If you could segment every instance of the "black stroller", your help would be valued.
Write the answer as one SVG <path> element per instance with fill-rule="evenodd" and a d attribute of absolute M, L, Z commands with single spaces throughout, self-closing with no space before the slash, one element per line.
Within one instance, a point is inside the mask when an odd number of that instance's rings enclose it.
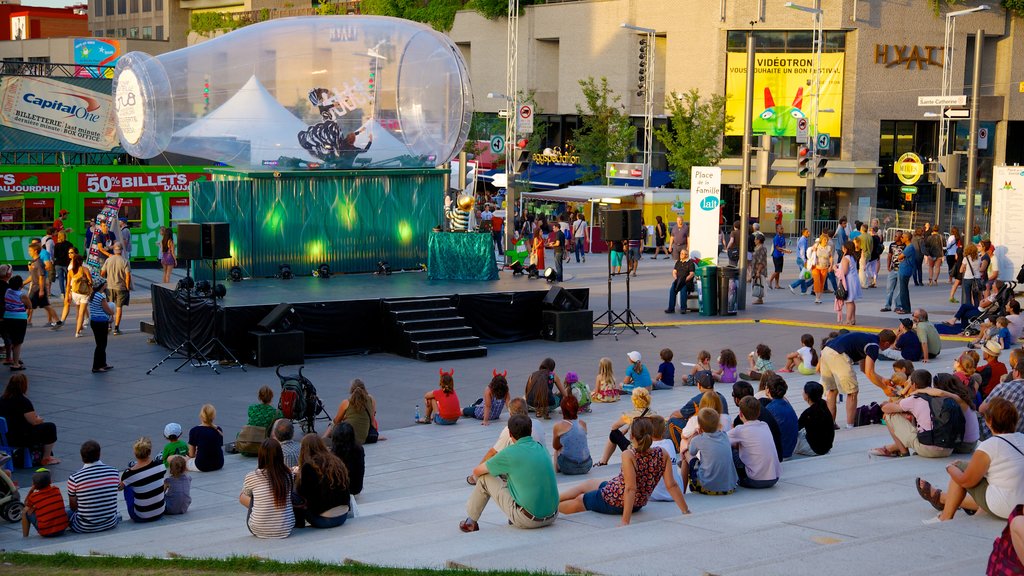
<path fill-rule="evenodd" d="M 298 422 L 303 433 L 315 432 L 315 425 L 317 420 L 330 421 L 330 416 L 319 397 L 316 389 L 312 382 L 302 374 L 303 366 L 299 367 L 297 374 L 282 375 L 280 371 L 284 364 L 277 366 L 276 373 L 280 380 L 281 388 L 278 407 L 281 411 L 284 417 Z"/>
<path fill-rule="evenodd" d="M 1006 281 L 1001 288 L 996 294 L 991 304 L 976 317 L 971 320 L 965 327 L 963 333 L 966 336 L 978 336 L 981 331 L 981 325 L 985 322 L 994 322 L 999 317 L 1004 315 L 1007 304 L 1015 297 L 1016 282 Z"/>

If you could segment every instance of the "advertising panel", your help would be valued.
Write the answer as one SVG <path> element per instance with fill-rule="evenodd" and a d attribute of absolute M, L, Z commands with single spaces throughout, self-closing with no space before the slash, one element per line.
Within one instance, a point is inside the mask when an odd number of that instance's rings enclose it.
<path fill-rule="evenodd" d="M 75 38 L 73 44 L 74 64 L 76 64 L 74 75 L 78 77 L 97 78 L 113 78 L 114 67 L 121 55 L 120 40 L 99 38 Z"/>
<path fill-rule="evenodd" d="M 694 166 L 691 170 L 691 201 L 689 246 L 691 258 L 708 261 L 712 265 L 717 262 L 718 252 L 719 217 L 721 202 L 721 167 L 700 167 Z"/>
<path fill-rule="evenodd" d="M 54 172 L 41 172 L 37 173 L 25 172 L 0 172 L 0 195 L 12 195 L 30 193 L 59 193 L 61 189 L 61 174 Z"/>
<path fill-rule="evenodd" d="M 1024 245 L 1020 240 L 1020 216 L 1024 211 L 1024 168 L 1017 166 L 1000 166 L 994 168 L 991 213 L 991 240 L 996 246 L 996 255 L 998 259 L 1000 280 L 1014 280 L 1024 262 Z M 975 198 L 979 200 L 981 195 L 977 194 Z"/>
<path fill-rule="evenodd" d="M 77 87 L 68 83 L 42 78 L 20 77 L 5 77 L 0 82 L 0 123 L 8 127 L 100 150 L 110 150 L 116 146 L 114 117 L 112 111 L 112 99 L 110 95 Z"/>
<path fill-rule="evenodd" d="M 190 183 L 197 180 L 205 180 L 207 176 L 201 173 L 120 173 L 98 172 L 83 172 L 78 174 L 78 187 L 80 192 L 89 193 L 163 192 L 188 192 Z"/>
<path fill-rule="evenodd" d="M 810 53 L 757 53 L 755 57 L 753 132 L 781 136 L 797 137 L 799 120 L 807 119 L 810 131 L 820 134 L 825 133 L 834 138 L 841 136 L 843 85 L 845 53 L 822 53 L 820 99 L 819 110 L 831 109 L 835 112 L 819 113 L 817 130 L 813 125 L 814 100 L 815 55 Z M 743 124 L 747 67 L 745 52 L 729 52 L 727 58 L 726 113 L 734 118 L 726 130 L 727 135 L 743 135 Z"/>

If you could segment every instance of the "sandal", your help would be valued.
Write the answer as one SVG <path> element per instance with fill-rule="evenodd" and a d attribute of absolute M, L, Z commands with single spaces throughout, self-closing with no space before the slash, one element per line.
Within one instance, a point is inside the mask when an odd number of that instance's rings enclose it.
<path fill-rule="evenodd" d="M 869 450 L 869 455 L 885 457 L 893 458 L 897 458 L 901 457 L 908 456 L 908 454 L 904 454 L 898 451 L 890 451 L 888 447 L 882 447 Z"/>
<path fill-rule="evenodd" d="M 419 419 L 415 420 L 415 423 L 420 424 L 431 424 L 431 420 L 420 418 L 422 419 Z"/>
<path fill-rule="evenodd" d="M 472 532 L 479 531 L 479 524 L 471 519 L 467 518 L 461 522 L 460 521 L 459 527 L 462 532 L 468 533 Z"/>
<path fill-rule="evenodd" d="M 592 467 L 598 467 L 607 465 L 607 462 L 603 462 L 599 461 L 597 462 L 595 462 Z"/>
<path fill-rule="evenodd" d="M 925 500 L 932 504 L 933 508 L 941 512 L 943 509 L 940 498 L 941 498 L 941 490 L 936 491 L 929 482 L 924 481 L 920 478 L 916 478 L 916 485 L 919 495 Z M 934 497 L 937 491 L 938 497 Z"/>
<path fill-rule="evenodd" d="M 475 476 L 471 474 L 466 477 L 466 483 L 472 486 L 475 486 L 477 483 Z"/>

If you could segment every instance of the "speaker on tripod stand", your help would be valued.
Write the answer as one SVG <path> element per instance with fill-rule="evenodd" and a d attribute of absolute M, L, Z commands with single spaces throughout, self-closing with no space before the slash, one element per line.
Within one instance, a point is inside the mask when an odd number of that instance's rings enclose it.
<path fill-rule="evenodd" d="M 611 255 L 609 250 L 607 292 L 607 310 L 598 317 L 593 323 L 601 328 L 594 336 L 610 333 L 617 339 L 619 333 L 616 328 L 616 324 L 620 324 L 638 334 L 637 325 L 642 327 L 653 337 L 657 337 L 631 309 L 630 267 L 627 263 L 626 274 L 626 308 L 621 314 L 614 311 L 612 305 L 612 280 L 614 276 L 622 273 L 612 274 Z M 637 256 L 642 256 L 643 223 L 641 210 L 636 209 L 628 210 L 613 210 L 604 212 L 605 222 L 604 238 L 609 244 L 620 243 L 626 241 L 641 243 Z"/>

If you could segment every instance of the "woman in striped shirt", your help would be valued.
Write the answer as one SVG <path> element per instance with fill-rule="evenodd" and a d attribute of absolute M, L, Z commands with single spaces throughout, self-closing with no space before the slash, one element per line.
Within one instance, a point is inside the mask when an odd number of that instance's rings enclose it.
<path fill-rule="evenodd" d="M 113 308 L 107 300 L 104 290 L 106 286 L 105 280 L 101 277 L 96 277 L 93 281 L 91 294 L 88 307 L 90 320 L 90 325 L 94 335 L 95 343 L 92 372 L 96 373 L 110 371 L 113 367 L 107 364 L 106 351 L 110 318 L 114 312 Z"/>
<path fill-rule="evenodd" d="M 25 366 L 21 361 L 21 349 L 25 337 L 27 325 L 27 310 L 31 308 L 31 302 L 28 296 L 22 291 L 23 285 L 23 278 L 17 274 L 9 280 L 7 289 L 4 295 L 4 328 L 11 341 L 10 371 L 24 370 Z"/>
<path fill-rule="evenodd" d="M 151 460 L 152 445 L 151 440 L 146 436 L 136 441 L 133 447 L 136 463 L 122 474 L 120 487 L 123 491 L 128 514 L 134 522 L 147 522 L 159 520 L 164 512 L 164 477 L 165 469 L 162 463 Z"/>
<path fill-rule="evenodd" d="M 285 538 L 289 536 L 295 524 L 294 512 L 290 500 L 293 484 L 293 474 L 284 464 L 281 444 L 275 438 L 269 438 L 263 441 L 258 454 L 258 468 L 246 475 L 238 502 L 248 509 L 247 520 L 247 527 L 253 535 L 259 538 Z"/>

